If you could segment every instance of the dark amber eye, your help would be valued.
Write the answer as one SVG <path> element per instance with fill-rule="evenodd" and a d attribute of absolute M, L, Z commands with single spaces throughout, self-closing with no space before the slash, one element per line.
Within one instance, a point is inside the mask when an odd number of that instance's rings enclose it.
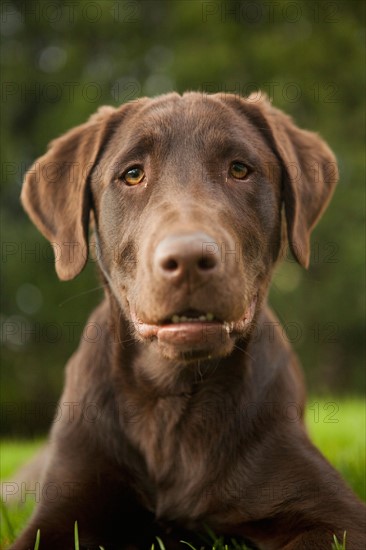
<path fill-rule="evenodd" d="M 236 161 L 232 163 L 231 163 L 229 171 L 231 176 L 236 179 L 242 180 L 246 178 L 249 173 L 249 170 L 247 166 L 240 162 Z"/>
<path fill-rule="evenodd" d="M 123 176 L 124 181 L 130 186 L 134 186 L 137 185 L 142 182 L 145 176 L 145 174 L 142 168 L 138 167 L 133 167 L 126 171 Z"/>

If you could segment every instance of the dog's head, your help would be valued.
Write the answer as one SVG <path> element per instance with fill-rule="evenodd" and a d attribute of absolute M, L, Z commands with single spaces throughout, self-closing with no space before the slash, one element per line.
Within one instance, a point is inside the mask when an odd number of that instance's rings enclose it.
<path fill-rule="evenodd" d="M 308 266 L 310 233 L 328 202 L 337 179 L 335 156 L 317 135 L 297 128 L 289 117 L 271 106 L 267 99 L 255 96 L 245 99 L 230 95 L 170 94 L 153 99 L 142 99 L 117 108 L 103 107 L 87 122 L 52 142 L 47 153 L 36 162 L 26 175 L 22 196 L 24 206 L 33 221 L 54 246 L 57 272 L 61 279 L 71 279 L 81 271 L 87 261 L 89 217 L 93 210 L 98 259 L 101 269 L 126 318 L 131 321 L 136 338 L 153 345 L 167 358 L 185 360 L 226 355 L 232 351 L 235 341 L 248 331 L 266 292 L 273 267 L 279 256 L 283 242 L 282 219 L 284 210 L 290 250 L 302 266 Z"/>

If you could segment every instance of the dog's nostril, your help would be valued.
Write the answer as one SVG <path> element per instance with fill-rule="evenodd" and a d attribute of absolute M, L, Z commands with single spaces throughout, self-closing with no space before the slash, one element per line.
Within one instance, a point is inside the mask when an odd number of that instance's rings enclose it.
<path fill-rule="evenodd" d="M 198 273 L 208 271 L 215 269 L 217 263 L 216 260 L 213 256 L 197 257 L 199 255 L 191 254 L 181 254 L 181 257 L 169 257 L 161 259 L 160 264 L 161 269 L 168 275 L 175 276 L 182 275 L 185 273 L 196 271 Z"/>
<path fill-rule="evenodd" d="M 216 264 L 216 261 L 214 257 L 202 257 L 204 258 L 200 258 L 198 262 L 198 268 L 201 270 L 209 270 L 215 268 Z"/>
<path fill-rule="evenodd" d="M 167 258 L 169 259 L 164 260 L 161 265 L 163 269 L 163 270 L 167 271 L 172 272 L 177 270 L 179 266 L 177 261 L 176 260 L 172 258 Z"/>
<path fill-rule="evenodd" d="M 171 235 L 166 237 L 159 242 L 154 253 L 153 265 L 156 275 L 166 281 L 177 283 L 181 282 L 185 279 L 201 281 L 214 277 L 216 271 L 219 272 L 219 266 L 217 254 L 211 254 L 206 251 L 208 244 L 216 250 L 218 246 L 211 236 L 202 233 L 197 232 L 179 235 Z"/>

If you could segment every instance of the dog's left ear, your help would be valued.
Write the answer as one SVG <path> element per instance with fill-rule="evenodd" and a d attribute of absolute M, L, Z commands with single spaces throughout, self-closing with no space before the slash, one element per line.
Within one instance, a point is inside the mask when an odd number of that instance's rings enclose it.
<path fill-rule="evenodd" d="M 288 240 L 291 251 L 298 262 L 304 267 L 308 267 L 310 258 L 310 234 L 326 207 L 331 197 L 338 178 L 338 171 L 335 156 L 323 140 L 315 133 L 303 130 L 297 127 L 289 116 L 272 106 L 264 94 L 255 93 L 244 100 L 240 100 L 241 108 L 249 119 L 259 128 L 266 137 L 280 161 L 283 169 L 282 190 L 287 226 Z"/>
<path fill-rule="evenodd" d="M 98 155 L 111 133 L 110 117 L 116 110 L 111 107 L 102 107 L 87 122 L 73 129 L 50 143 L 47 153 L 37 160 L 26 174 L 21 195 L 22 204 L 32 220 L 45 237 L 50 241 L 54 248 L 56 272 L 61 280 L 69 280 L 76 276 L 84 267 L 88 256 L 88 227 L 91 202 L 88 181 L 90 174 L 98 160 Z"/>

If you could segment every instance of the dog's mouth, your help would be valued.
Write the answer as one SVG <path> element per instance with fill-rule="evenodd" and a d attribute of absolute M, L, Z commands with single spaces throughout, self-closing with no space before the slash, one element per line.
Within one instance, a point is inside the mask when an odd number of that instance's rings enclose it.
<path fill-rule="evenodd" d="M 194 309 L 190 309 L 172 314 L 157 323 L 149 323 L 139 319 L 131 307 L 131 314 L 134 326 L 137 332 L 142 339 L 157 339 L 159 343 L 164 344 L 172 345 L 176 347 L 191 347 L 196 350 L 199 347 L 211 346 L 220 339 L 229 337 L 244 333 L 252 321 L 255 313 L 257 301 L 257 295 L 255 295 L 241 318 L 235 321 L 229 320 L 224 320 L 214 313 Z"/>

